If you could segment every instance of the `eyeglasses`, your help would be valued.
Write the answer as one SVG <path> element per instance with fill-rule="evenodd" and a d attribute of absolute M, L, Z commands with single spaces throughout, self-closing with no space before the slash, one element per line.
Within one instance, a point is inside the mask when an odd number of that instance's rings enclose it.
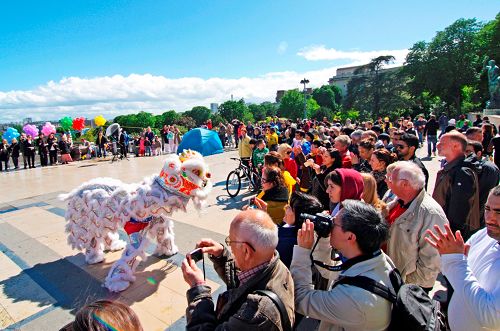
<path fill-rule="evenodd" d="M 292 151 L 287 151 L 286 154 L 290 155 L 291 153 L 292 155 Z"/>
<path fill-rule="evenodd" d="M 225 239 L 225 243 L 228 247 L 229 245 L 230 247 L 231 243 L 241 243 L 246 244 L 255 252 L 256 250 L 255 249 L 250 243 L 242 241 L 234 241 L 230 240 L 229 236 L 228 235 Z"/>
<path fill-rule="evenodd" d="M 396 147 L 398 149 L 403 149 L 408 147 L 408 146 L 401 144 L 397 144 Z"/>

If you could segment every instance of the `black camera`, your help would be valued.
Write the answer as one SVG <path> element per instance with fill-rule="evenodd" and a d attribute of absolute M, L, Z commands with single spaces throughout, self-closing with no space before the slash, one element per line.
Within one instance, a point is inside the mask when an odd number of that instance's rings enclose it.
<path fill-rule="evenodd" d="M 193 261 L 197 262 L 203 259 L 203 252 L 201 247 L 190 252 L 189 255 Z"/>
<path fill-rule="evenodd" d="M 323 214 L 319 213 L 315 215 L 305 213 L 301 213 L 300 218 L 304 220 L 309 219 L 314 225 L 314 230 L 319 237 L 325 238 L 329 236 L 331 231 L 333 227 L 333 222 L 334 218 L 330 215 Z"/>

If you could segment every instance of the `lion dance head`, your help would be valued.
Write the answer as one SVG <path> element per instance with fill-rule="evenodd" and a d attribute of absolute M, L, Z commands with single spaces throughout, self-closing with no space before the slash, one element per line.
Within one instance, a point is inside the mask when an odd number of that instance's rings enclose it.
<path fill-rule="evenodd" d="M 176 194 L 192 198 L 196 208 L 199 209 L 202 207 L 202 203 L 207 197 L 212 188 L 212 184 L 210 180 L 211 175 L 202 155 L 195 151 L 189 150 L 185 150 L 178 155 L 172 154 L 167 156 L 163 167 L 160 173 L 156 178 L 157 183 L 164 189 Z"/>

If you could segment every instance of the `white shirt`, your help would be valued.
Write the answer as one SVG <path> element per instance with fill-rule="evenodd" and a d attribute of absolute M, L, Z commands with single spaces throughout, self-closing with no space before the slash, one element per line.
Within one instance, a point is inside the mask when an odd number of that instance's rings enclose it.
<path fill-rule="evenodd" d="M 447 277 L 454 289 L 448 311 L 448 317 L 450 325 L 452 331 L 461 330 L 465 331 L 484 330 L 500 330 L 500 244 L 495 240 L 487 235 L 486 229 L 482 229 L 472 236 L 468 241 L 471 247 L 467 257 L 462 254 L 446 254 L 441 256 L 442 272 Z"/>

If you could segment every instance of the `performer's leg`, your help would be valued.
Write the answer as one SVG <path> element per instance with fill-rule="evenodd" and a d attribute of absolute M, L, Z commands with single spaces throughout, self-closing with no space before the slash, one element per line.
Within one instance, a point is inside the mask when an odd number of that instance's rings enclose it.
<path fill-rule="evenodd" d="M 157 224 L 152 228 L 151 236 L 155 238 L 157 242 L 157 246 L 155 250 L 154 254 L 159 256 L 163 255 L 172 256 L 178 252 L 178 248 L 175 244 L 174 239 L 174 224 L 172 220 L 167 218 L 160 217 Z"/>

